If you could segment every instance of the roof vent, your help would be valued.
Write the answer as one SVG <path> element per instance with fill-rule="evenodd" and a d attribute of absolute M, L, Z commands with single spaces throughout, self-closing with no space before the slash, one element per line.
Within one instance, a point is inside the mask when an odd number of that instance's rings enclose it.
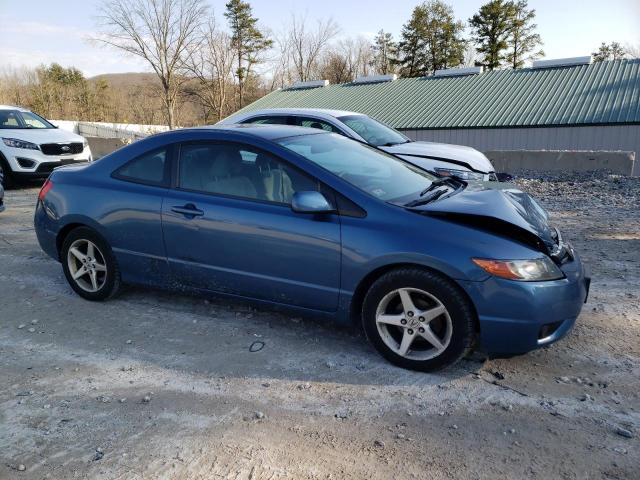
<path fill-rule="evenodd" d="M 464 76 L 481 74 L 483 71 L 483 66 L 477 67 L 469 67 L 459 68 L 441 69 L 435 71 L 434 76 L 438 77 L 455 76 Z"/>
<path fill-rule="evenodd" d="M 556 68 L 561 67 L 583 65 L 588 65 L 592 63 L 592 57 L 590 56 L 575 57 L 558 59 L 542 60 L 533 61 L 532 66 L 533 69 Z"/>
<path fill-rule="evenodd" d="M 380 75 L 360 76 L 355 79 L 353 83 L 364 84 L 371 83 L 392 82 L 398 79 L 397 74 L 390 74 L 386 75 Z"/>
<path fill-rule="evenodd" d="M 329 80 L 325 80 L 305 81 L 299 81 L 290 86 L 289 89 L 305 89 L 322 87 L 326 87 L 330 84 Z"/>

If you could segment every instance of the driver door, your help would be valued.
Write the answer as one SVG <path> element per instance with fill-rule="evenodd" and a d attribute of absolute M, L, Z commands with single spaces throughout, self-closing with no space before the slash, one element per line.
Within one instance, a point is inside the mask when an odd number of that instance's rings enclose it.
<path fill-rule="evenodd" d="M 181 144 L 179 155 L 176 188 L 169 190 L 163 202 L 162 221 L 167 254 L 172 272 L 179 281 L 191 287 L 324 311 L 337 310 L 340 281 L 340 221 L 338 215 L 312 215 L 293 212 L 290 206 L 293 191 L 318 190 L 320 186 L 318 182 L 282 160 L 248 145 L 222 142 Z"/>

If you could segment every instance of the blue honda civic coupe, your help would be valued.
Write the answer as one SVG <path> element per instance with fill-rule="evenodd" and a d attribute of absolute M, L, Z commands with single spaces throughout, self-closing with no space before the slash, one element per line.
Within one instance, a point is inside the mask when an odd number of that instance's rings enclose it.
<path fill-rule="evenodd" d="M 278 305 L 361 324 L 372 345 L 393 364 L 427 372 L 454 363 L 476 345 L 493 354 L 519 354 L 552 343 L 570 331 L 588 294 L 589 279 L 579 258 L 532 197 L 504 183 L 469 183 L 452 178 L 436 177 L 396 157 L 340 135 L 304 128 L 273 125 L 186 129 L 159 134 L 137 142 L 92 163 L 55 169 L 40 192 L 35 214 L 36 234 L 43 250 L 61 263 L 70 287 L 86 300 L 104 300 L 113 296 L 122 284 L 138 284 L 243 298 L 265 304 Z"/>

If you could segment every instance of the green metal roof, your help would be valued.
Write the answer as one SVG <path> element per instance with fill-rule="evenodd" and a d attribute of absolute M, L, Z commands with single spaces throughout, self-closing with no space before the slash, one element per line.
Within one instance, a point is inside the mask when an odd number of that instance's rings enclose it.
<path fill-rule="evenodd" d="M 610 124 L 640 124 L 640 59 L 611 61 L 577 66 L 537 69 L 499 70 L 470 76 L 405 78 L 390 82 L 367 84 L 350 83 L 298 90 L 286 89 L 275 91 L 245 107 L 243 111 L 267 108 L 325 108 L 356 111 L 369 115 L 399 129 L 416 129 L 547 126 Z"/>

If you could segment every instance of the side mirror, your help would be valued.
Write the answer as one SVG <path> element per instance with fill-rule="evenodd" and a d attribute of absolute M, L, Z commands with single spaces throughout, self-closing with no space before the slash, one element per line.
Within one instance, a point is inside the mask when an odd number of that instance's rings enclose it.
<path fill-rule="evenodd" d="M 328 213 L 333 213 L 335 210 L 322 193 L 315 191 L 303 191 L 299 192 L 295 192 L 292 199 L 291 207 L 294 212 L 301 213 L 317 214 Z"/>

